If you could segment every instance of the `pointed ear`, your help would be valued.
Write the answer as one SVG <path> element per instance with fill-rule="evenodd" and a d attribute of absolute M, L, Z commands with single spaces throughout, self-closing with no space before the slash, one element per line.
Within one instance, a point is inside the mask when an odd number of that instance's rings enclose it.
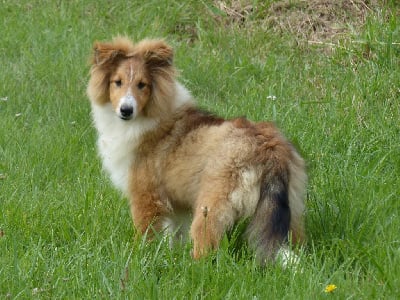
<path fill-rule="evenodd" d="M 131 49 L 132 45 L 130 41 L 124 38 L 118 38 L 110 42 L 95 42 L 93 48 L 92 65 L 103 65 L 107 63 L 111 63 L 115 61 L 116 58 L 123 57 L 127 56 Z"/>
<path fill-rule="evenodd" d="M 143 55 L 144 59 L 149 66 L 158 67 L 173 66 L 173 50 L 171 46 L 170 46 L 162 40 L 145 40 L 138 44 L 138 48 L 142 50 Z"/>

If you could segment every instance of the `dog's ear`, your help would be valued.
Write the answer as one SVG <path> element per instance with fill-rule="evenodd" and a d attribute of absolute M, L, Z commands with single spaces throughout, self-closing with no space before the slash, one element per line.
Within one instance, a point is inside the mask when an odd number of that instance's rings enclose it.
<path fill-rule="evenodd" d="M 123 54 L 118 50 L 113 48 L 111 44 L 107 43 L 104 43 L 96 42 L 93 47 L 93 55 L 92 64 L 95 65 L 104 65 L 105 63 L 113 61 L 117 56 Z"/>
<path fill-rule="evenodd" d="M 151 67 L 158 67 L 173 66 L 173 51 L 172 47 L 162 40 L 145 40 L 138 44 L 138 47 L 141 51 L 144 59 L 146 63 Z"/>
<path fill-rule="evenodd" d="M 122 38 L 117 38 L 110 42 L 95 42 L 93 48 L 92 65 L 103 65 L 109 63 L 113 63 L 117 58 L 126 57 L 129 53 L 132 47 L 131 43 L 128 39 Z"/>

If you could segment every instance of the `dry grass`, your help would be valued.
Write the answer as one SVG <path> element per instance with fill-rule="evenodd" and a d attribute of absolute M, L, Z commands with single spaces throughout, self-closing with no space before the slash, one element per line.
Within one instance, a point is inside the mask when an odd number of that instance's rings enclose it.
<path fill-rule="evenodd" d="M 215 0 L 214 3 L 215 7 L 219 9 L 223 13 L 222 15 L 226 15 L 226 18 L 221 17 L 221 15 L 214 16 L 219 21 L 223 21 L 227 24 L 235 24 L 244 25 L 247 21 L 248 17 L 253 13 L 254 13 L 257 8 L 252 4 L 252 1 L 243 1 L 237 0 L 227 1 Z"/>
<path fill-rule="evenodd" d="M 374 1 L 369 1 L 355 0 L 347 0 L 331 1 L 327 0 L 297 1 L 296 2 L 285 0 L 274 3 L 269 9 L 269 16 L 267 20 L 271 27 L 281 31 L 287 31 L 302 39 L 314 41 L 334 41 L 342 38 L 348 35 L 350 30 L 359 31 L 360 27 L 364 24 L 368 14 L 373 11 L 375 5 Z"/>
<path fill-rule="evenodd" d="M 369 13 L 373 12 L 377 5 L 377 0 L 340 0 L 336 1 L 324 0 L 290 0 L 274 1 L 271 3 L 261 3 L 253 4 L 255 1 L 245 0 L 232 0 L 228 1 L 216 0 L 213 5 L 222 13 L 213 15 L 215 19 L 228 25 L 251 26 L 262 26 L 267 29 L 277 32 L 284 33 L 289 33 L 293 35 L 298 39 L 302 40 L 318 42 L 331 42 L 339 40 L 348 35 L 352 30 L 357 31 L 362 27 Z"/>

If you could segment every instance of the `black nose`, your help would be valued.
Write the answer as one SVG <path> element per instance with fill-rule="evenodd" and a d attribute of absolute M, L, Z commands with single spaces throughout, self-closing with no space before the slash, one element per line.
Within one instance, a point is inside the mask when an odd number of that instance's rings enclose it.
<path fill-rule="evenodd" d="M 125 118 L 126 119 L 131 117 L 133 113 L 133 107 L 129 105 L 125 104 L 124 104 L 120 107 L 120 111 L 122 118 Z"/>

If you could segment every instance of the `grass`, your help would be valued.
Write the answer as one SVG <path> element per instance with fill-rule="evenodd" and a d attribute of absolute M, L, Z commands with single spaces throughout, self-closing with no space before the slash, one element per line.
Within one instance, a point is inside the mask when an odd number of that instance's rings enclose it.
<path fill-rule="evenodd" d="M 224 14 L 209 1 L 101 1 L 94 2 L 76 1 L 3 1 L 0 11 L 1 38 L 0 55 L 0 298 L 12 299 L 45 298 L 218 299 L 312 299 L 317 298 L 394 299 L 400 296 L 400 220 L 399 216 L 400 156 L 400 45 L 399 6 L 393 0 L 371 12 L 361 30 L 338 42 L 329 55 L 320 46 L 308 45 L 290 34 L 257 25 L 257 20 L 245 25 L 223 22 Z M 307 228 L 309 240 L 301 261 L 302 272 L 296 273 L 273 265 L 260 270 L 248 253 L 236 250 L 226 238 L 219 252 L 212 257 L 194 263 L 190 256 L 190 244 L 170 249 L 162 238 L 147 244 L 135 238 L 127 203 L 113 188 L 101 170 L 95 147 L 95 132 L 91 125 L 89 105 L 85 93 L 88 76 L 88 58 L 93 40 L 107 40 L 118 34 L 126 34 L 136 40 L 145 37 L 165 37 L 176 47 L 176 63 L 181 72 L 181 79 L 193 93 L 201 106 L 227 117 L 245 115 L 254 120 L 274 120 L 297 145 L 307 160 L 310 178 L 307 203 Z M 331 294 L 323 293 L 327 284 L 335 284 L 338 288 Z"/>

